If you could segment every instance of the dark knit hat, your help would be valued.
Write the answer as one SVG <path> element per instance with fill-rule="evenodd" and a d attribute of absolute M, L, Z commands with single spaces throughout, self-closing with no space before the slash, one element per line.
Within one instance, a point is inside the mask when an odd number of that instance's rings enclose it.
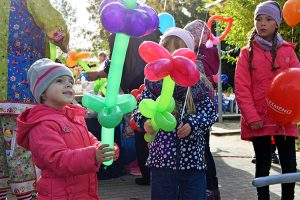
<path fill-rule="evenodd" d="M 64 75 L 69 76 L 74 79 L 72 71 L 69 68 L 62 64 L 53 62 L 53 61 L 47 58 L 43 58 L 38 60 L 31 65 L 28 71 L 27 76 L 30 85 L 30 89 L 37 102 L 40 103 L 40 97 L 43 93 L 54 80 L 59 77 Z"/>
<path fill-rule="evenodd" d="M 254 14 L 254 19 L 256 19 L 258 15 L 264 14 L 269 16 L 273 18 L 276 22 L 276 23 L 279 28 L 282 20 L 281 9 L 279 4 L 275 1 L 266 1 L 257 5 Z"/>

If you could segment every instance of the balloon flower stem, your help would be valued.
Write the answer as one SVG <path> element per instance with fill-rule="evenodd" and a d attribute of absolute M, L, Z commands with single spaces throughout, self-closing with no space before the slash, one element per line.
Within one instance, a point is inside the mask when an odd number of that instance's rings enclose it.
<path fill-rule="evenodd" d="M 50 53 L 50 59 L 55 62 L 56 58 L 56 45 L 50 42 L 49 41 Z"/>
<path fill-rule="evenodd" d="M 135 9 L 137 6 L 136 0 L 125 0 L 124 5 L 126 8 L 131 9 Z"/>
<path fill-rule="evenodd" d="M 158 104 L 158 110 L 161 111 L 161 112 L 166 110 L 170 103 L 171 99 L 172 99 L 175 86 L 175 82 L 172 80 L 170 76 L 168 76 L 163 79 L 163 81 L 161 95 Z"/>
<path fill-rule="evenodd" d="M 108 76 L 107 88 L 107 92 L 105 100 L 107 107 L 113 107 L 116 105 L 117 101 L 117 97 L 119 93 L 119 91 L 122 75 L 123 67 L 125 59 L 127 49 L 130 37 L 126 35 L 121 33 L 117 33 L 115 39 L 113 52 L 111 61 L 110 70 Z"/>
<path fill-rule="evenodd" d="M 84 62 L 80 59 L 77 60 L 77 61 L 80 66 L 87 72 L 91 71 L 90 67 Z"/>

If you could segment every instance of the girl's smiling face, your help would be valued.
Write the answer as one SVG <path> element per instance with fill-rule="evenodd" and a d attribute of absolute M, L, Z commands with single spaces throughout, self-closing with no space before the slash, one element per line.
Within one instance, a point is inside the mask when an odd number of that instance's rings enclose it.
<path fill-rule="evenodd" d="M 72 78 L 68 76 L 60 76 L 53 81 L 46 90 L 41 96 L 42 103 L 50 106 L 56 108 L 60 109 L 62 108 L 73 101 L 75 97 L 75 92 L 73 88 L 74 83 L 73 78 Z"/>

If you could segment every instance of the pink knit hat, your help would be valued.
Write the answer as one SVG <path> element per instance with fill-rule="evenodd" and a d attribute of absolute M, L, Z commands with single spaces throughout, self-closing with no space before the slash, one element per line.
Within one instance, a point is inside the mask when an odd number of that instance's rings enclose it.
<path fill-rule="evenodd" d="M 187 24 L 184 28 L 186 30 L 190 32 L 193 36 L 195 40 L 195 45 L 199 46 L 200 38 L 201 40 L 201 45 L 202 44 L 206 44 L 206 43 L 209 38 L 210 34 L 210 30 L 204 21 L 199 20 L 195 20 Z M 201 34 L 202 36 L 202 40 L 201 38 Z"/>
<path fill-rule="evenodd" d="M 59 77 L 64 75 L 69 76 L 74 79 L 72 71 L 69 68 L 62 64 L 53 62 L 53 61 L 47 58 L 42 58 L 33 63 L 30 67 L 27 74 L 27 79 L 29 80 L 30 88 L 31 91 L 37 102 L 40 103 L 40 97 L 43 93 L 54 80 Z"/>
<path fill-rule="evenodd" d="M 192 34 L 190 32 L 180 28 L 175 27 L 171 27 L 173 28 L 169 28 L 161 37 L 161 40 L 169 36 L 176 36 L 183 40 L 187 47 L 193 51 L 194 51 L 194 38 Z"/>

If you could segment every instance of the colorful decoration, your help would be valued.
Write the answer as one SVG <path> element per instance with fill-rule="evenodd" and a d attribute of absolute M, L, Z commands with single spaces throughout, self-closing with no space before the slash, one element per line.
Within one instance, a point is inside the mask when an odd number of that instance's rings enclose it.
<path fill-rule="evenodd" d="M 165 12 L 166 13 L 161 13 L 158 15 L 159 21 L 159 29 L 162 34 L 168 29 L 172 27 L 175 27 L 176 25 L 174 17 L 170 14 Z"/>
<path fill-rule="evenodd" d="M 101 92 L 105 97 L 106 93 L 106 89 L 107 79 L 105 78 L 100 78 L 102 79 L 98 79 L 94 81 L 94 89 L 93 87 L 94 94 L 98 94 L 100 90 Z"/>
<path fill-rule="evenodd" d="M 228 76 L 225 74 L 221 74 L 221 82 L 225 84 L 228 84 Z M 213 79 L 214 83 L 216 83 L 217 85 L 218 81 L 218 74 L 214 74 L 216 75 L 213 75 Z"/>
<path fill-rule="evenodd" d="M 56 58 L 56 45 L 52 44 L 54 43 L 49 42 L 50 50 L 50 59 L 55 62 Z"/>
<path fill-rule="evenodd" d="M 134 96 L 137 101 L 139 100 L 143 90 L 145 86 L 143 83 L 138 89 L 135 89 L 131 91 L 131 95 Z M 141 129 L 137 127 L 136 123 L 135 122 L 133 117 L 132 119 L 131 117 L 130 122 L 129 124 L 132 129 L 137 131 L 141 131 Z"/>
<path fill-rule="evenodd" d="M 148 63 L 145 68 L 145 75 L 148 80 L 153 81 L 158 81 L 163 79 L 162 89 L 161 94 L 155 101 L 151 99 L 143 99 L 139 105 L 139 109 L 143 116 L 151 119 L 151 125 L 155 132 L 157 133 L 160 128 L 166 131 L 171 131 L 175 129 L 177 123 L 175 117 L 170 113 L 174 111 L 175 103 L 173 98 L 173 94 L 175 86 L 175 82 L 179 85 L 185 87 L 192 86 L 200 80 L 200 73 L 196 66 L 196 56 L 194 52 L 186 48 L 178 49 L 171 55 L 168 50 L 156 43 L 148 41 L 142 43 L 139 48 L 139 52 L 144 61 Z M 148 142 L 154 141 L 155 135 L 151 135 L 147 133 L 144 139 Z"/>
<path fill-rule="evenodd" d="M 128 1 L 118 1 L 104 0 L 102 4 L 100 5 L 101 19 L 102 24 L 105 29 L 112 33 L 123 33 L 129 35 L 133 37 L 140 37 L 151 33 L 157 29 L 158 25 L 158 17 L 155 11 L 151 8 L 147 6 L 142 6 L 135 2 Z"/>
<path fill-rule="evenodd" d="M 135 97 L 136 100 L 139 100 L 141 94 L 145 86 L 143 83 L 138 89 L 135 89 L 131 91 L 131 95 Z"/>
<path fill-rule="evenodd" d="M 67 52 L 67 50 L 69 42 L 69 34 L 67 26 L 62 14 L 55 9 L 54 8 L 49 1 L 50 0 L 27 0 L 27 4 L 28 10 L 33 17 L 36 24 L 44 30 L 47 36 L 51 43 L 55 45 L 60 47 L 62 51 Z"/>
<path fill-rule="evenodd" d="M 0 114 L 12 114 L 14 115 L 19 114 L 27 108 L 32 107 L 35 103 L 34 97 L 32 96 L 27 78 L 27 72 L 30 66 L 37 60 L 49 56 L 50 47 L 48 46 L 49 42 L 54 42 L 47 34 L 51 29 L 53 33 L 59 28 L 65 37 L 62 42 L 54 43 L 57 46 L 63 50 L 67 48 L 68 44 L 68 36 L 67 27 L 60 13 L 52 7 L 48 0 L 29 0 L 25 1 L 13 0 L 7 0 L 5 1 L 0 1 L 0 23 L 1 31 L 0 38 L 1 42 L 0 47 L 0 72 L 1 76 L 0 87 Z M 41 15 L 48 15 L 45 17 L 41 17 Z M 51 15 L 51 19 L 47 16 Z"/>
<path fill-rule="evenodd" d="M 290 0 L 286 1 L 283 7 L 282 13 L 283 11 L 283 17 L 285 21 L 289 26 L 293 27 L 299 24 L 300 22 L 300 0 Z"/>
<path fill-rule="evenodd" d="M 284 126 L 293 124 L 297 124 L 300 120 L 300 84 L 299 86 L 300 78 L 300 68 L 292 68 L 284 71 L 279 74 L 274 78 L 268 91 L 267 96 L 268 112 L 275 122 L 279 125 Z"/>
<path fill-rule="evenodd" d="M 209 40 L 206 43 L 206 47 L 209 48 L 213 46 L 213 45 L 217 45 L 226 37 L 230 30 L 232 26 L 233 22 L 233 17 L 232 19 L 231 17 L 225 18 L 221 16 L 216 15 L 211 17 L 210 17 L 207 23 L 207 25 L 210 30 L 211 31 Z M 225 30 L 221 35 L 220 37 L 215 37 L 212 32 L 212 22 L 216 20 L 220 20 L 220 21 L 228 23 L 228 24 Z"/>
<path fill-rule="evenodd" d="M 75 65 L 79 65 L 87 72 L 91 71 L 90 67 L 84 62 L 83 63 L 82 59 L 86 59 L 86 58 L 90 57 L 90 53 L 88 52 L 84 52 L 78 53 L 75 51 L 72 50 L 68 52 L 69 57 L 68 57 L 66 61 L 66 65 L 69 67 L 74 67 Z"/>

